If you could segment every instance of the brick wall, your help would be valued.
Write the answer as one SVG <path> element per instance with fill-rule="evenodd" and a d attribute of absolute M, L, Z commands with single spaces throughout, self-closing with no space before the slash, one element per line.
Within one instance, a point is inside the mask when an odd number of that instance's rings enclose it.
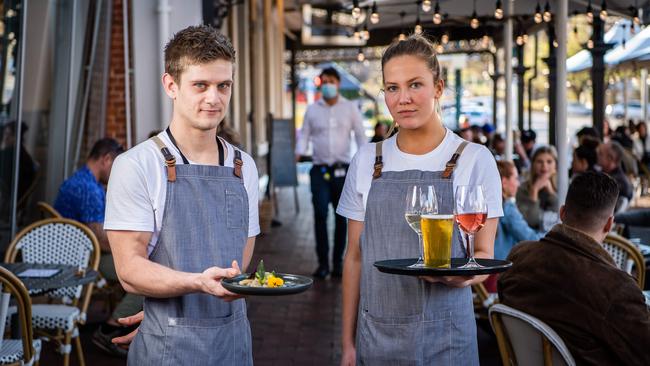
<path fill-rule="evenodd" d="M 114 138 L 126 147 L 126 111 L 125 88 L 125 76 L 124 59 L 125 55 L 124 51 L 123 0 L 113 0 L 110 53 L 108 85 L 108 93 L 106 115 L 105 136 Z"/>

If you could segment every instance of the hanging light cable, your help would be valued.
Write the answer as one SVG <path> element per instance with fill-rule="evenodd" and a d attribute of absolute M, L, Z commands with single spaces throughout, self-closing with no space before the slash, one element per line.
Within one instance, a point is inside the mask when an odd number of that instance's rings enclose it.
<path fill-rule="evenodd" d="M 549 0 L 547 0 L 544 7 L 543 20 L 547 23 L 551 22 L 552 18 L 552 15 L 550 9 L 550 5 L 548 1 Z"/>
<path fill-rule="evenodd" d="M 373 1 L 373 4 L 371 10 L 370 22 L 373 24 L 375 24 L 379 23 L 380 19 L 379 13 L 378 13 L 376 1 Z"/>
<path fill-rule="evenodd" d="M 470 26 L 472 29 L 476 29 L 478 28 L 480 24 L 476 11 L 476 0 L 474 0 L 473 5 L 474 3 L 473 10 L 473 11 L 470 22 Z"/>
<path fill-rule="evenodd" d="M 422 34 L 423 31 L 420 19 L 419 12 L 418 12 L 415 25 L 414 32 L 414 33 L 418 35 Z"/>
<path fill-rule="evenodd" d="M 635 3 L 633 7 L 632 8 L 632 15 L 633 23 L 637 25 L 638 25 L 642 22 L 640 22 L 639 9 L 637 6 L 637 1 L 635 0 Z M 634 29 L 634 27 L 631 27 L 631 29 Z"/>
<path fill-rule="evenodd" d="M 421 9 L 426 13 L 430 11 L 431 9 L 431 1 L 430 0 L 426 0 L 422 1 Z"/>
<path fill-rule="evenodd" d="M 607 6 L 606 0 L 603 0 L 601 4 L 600 16 L 601 20 L 605 21 L 607 18 L 608 17 Z"/>
<path fill-rule="evenodd" d="M 440 10 L 439 1 L 437 0 L 434 8 L 433 23 L 437 25 L 441 24 L 442 22 L 442 16 L 440 12 Z"/>
<path fill-rule="evenodd" d="M 398 38 L 401 42 L 402 41 L 406 39 L 406 35 L 403 30 L 404 30 L 403 24 L 404 16 L 407 14 L 403 11 L 401 12 L 400 13 L 400 33 Z"/>
<path fill-rule="evenodd" d="M 535 8 L 534 20 L 536 24 L 539 24 L 543 21 L 543 17 L 541 12 L 541 8 L 539 2 L 540 1 L 538 1 Z"/>
<path fill-rule="evenodd" d="M 586 10 L 586 13 L 587 19 L 590 25 L 593 21 L 593 9 L 591 4 L 591 0 L 589 0 Z"/>
<path fill-rule="evenodd" d="M 497 20 L 501 20 L 502 19 L 504 14 L 503 11 L 502 2 L 501 0 L 497 0 L 496 2 L 496 6 L 495 10 L 494 15 Z"/>

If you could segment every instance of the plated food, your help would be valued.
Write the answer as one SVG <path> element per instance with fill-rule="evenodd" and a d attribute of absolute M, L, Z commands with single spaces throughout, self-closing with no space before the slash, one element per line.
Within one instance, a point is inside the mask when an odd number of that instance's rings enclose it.
<path fill-rule="evenodd" d="M 249 274 L 243 273 L 231 278 L 225 278 L 221 280 L 223 287 L 234 293 L 244 295 L 269 296 L 273 296 L 297 294 L 307 290 L 312 286 L 313 281 L 310 277 L 294 274 L 270 272 L 266 271 L 262 260 L 261 259 L 255 271 Z"/>
<path fill-rule="evenodd" d="M 284 279 L 273 271 L 271 272 L 266 272 L 264 266 L 263 260 L 259 261 L 257 268 L 258 269 L 247 278 L 239 281 L 239 285 L 251 287 L 275 288 L 284 286 Z"/>

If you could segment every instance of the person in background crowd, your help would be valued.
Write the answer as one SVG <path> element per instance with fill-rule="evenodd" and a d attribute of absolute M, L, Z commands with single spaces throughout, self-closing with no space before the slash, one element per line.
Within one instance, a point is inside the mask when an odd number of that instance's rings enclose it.
<path fill-rule="evenodd" d="M 576 177 L 570 184 L 565 204 L 560 210 L 561 224 L 556 225 L 545 237 L 538 241 L 520 243 L 513 248 L 508 258 L 513 264 L 512 268 L 502 274 L 498 281 L 499 300 L 504 304 L 536 317 L 552 328 L 566 344 L 577 365 L 619 365 L 640 366 L 650 365 L 650 315 L 642 293 L 634 279 L 627 273 L 618 269 L 608 252 L 604 250 L 601 243 L 610 231 L 614 222 L 613 214 L 618 194 L 617 182 L 603 173 L 587 172 Z"/>
<path fill-rule="evenodd" d="M 487 146 L 491 145 L 491 142 L 493 137 L 495 133 L 495 129 L 494 126 L 488 123 L 485 123 L 482 127 L 482 132 L 486 139 L 486 141 L 485 145 Z"/>
<path fill-rule="evenodd" d="M 578 174 L 584 173 L 588 171 L 596 171 L 596 166 L 598 161 L 597 148 L 600 143 L 598 139 L 588 137 L 584 137 L 581 141 L 580 145 L 574 149 L 572 163 L 571 172 L 572 178 Z"/>
<path fill-rule="evenodd" d="M 321 89 L 322 98 L 309 106 L 305 114 L 303 125 L 295 150 L 297 162 L 306 153 L 310 140 L 313 146 L 313 166 L 310 172 L 312 203 L 314 207 L 314 228 L 316 240 L 316 251 L 318 259 L 318 267 L 313 274 L 314 278 L 324 279 L 332 271 L 332 277 L 342 277 L 342 262 L 346 244 L 347 224 L 343 216 L 335 214 L 334 244 L 331 268 L 329 260 L 329 237 L 327 227 L 327 221 L 330 203 L 336 211 L 351 158 L 350 153 L 351 134 L 353 133 L 359 148 L 367 142 L 361 116 L 356 104 L 339 95 L 340 77 L 335 68 L 325 68 L 320 76 L 322 82 Z"/>
<path fill-rule="evenodd" d="M 650 135 L 648 134 L 646 122 L 640 122 L 636 127 L 636 135 L 634 139 L 634 151 L 637 158 L 641 163 L 650 168 Z"/>
<path fill-rule="evenodd" d="M 532 156 L 532 166 L 530 172 L 530 176 L 519 188 L 516 195 L 517 206 L 531 228 L 540 231 L 546 231 L 548 228 L 545 221 L 545 217 L 557 212 L 558 208 L 557 187 L 556 183 L 557 155 L 555 148 L 551 146 L 541 146 L 536 149 Z"/>
<path fill-rule="evenodd" d="M 578 145 L 582 144 L 583 137 L 584 138 L 591 138 L 596 140 L 599 141 L 601 140 L 600 136 L 595 128 L 591 127 L 582 127 L 576 134 L 577 139 L 578 141 Z"/>
<path fill-rule="evenodd" d="M 505 154 L 506 143 L 504 138 L 503 137 L 500 133 L 495 133 L 491 139 L 491 143 L 490 150 L 497 160 L 500 160 L 504 158 Z"/>
<path fill-rule="evenodd" d="M 88 226 L 97 238 L 102 251 L 100 259 L 99 270 L 103 277 L 107 280 L 115 282 L 119 281 L 116 271 L 113 257 L 106 233 L 103 228 L 105 216 L 106 199 L 105 186 L 108 182 L 115 158 L 125 150 L 116 140 L 109 138 L 104 138 L 97 141 L 92 147 L 85 165 L 78 170 L 60 186 L 54 207 L 63 217 L 78 221 Z M 93 343 L 106 352 L 110 354 L 126 357 L 128 351 L 111 343 L 113 337 L 123 335 L 131 331 L 129 327 L 122 327 L 116 320 L 142 311 L 143 297 L 127 293 L 116 307 L 108 320 L 100 326 L 93 335 Z"/>
<path fill-rule="evenodd" d="M 526 157 L 531 161 L 533 160 L 532 157 L 536 147 L 536 142 L 537 134 L 532 130 L 526 130 L 522 132 L 521 131 L 521 135 L 520 139 L 522 147 L 526 154 Z"/>
<path fill-rule="evenodd" d="M 503 199 L 503 208 L 504 216 L 500 218 L 495 242 L 494 259 L 505 259 L 511 250 L 518 242 L 526 240 L 536 240 L 540 238 L 541 234 L 530 228 L 528 224 L 517 207 L 515 199 L 516 194 L 520 185 L 519 178 L 514 163 L 508 161 L 502 160 L 497 162 L 497 167 L 501 176 L 501 180 Z"/>
<path fill-rule="evenodd" d="M 467 141 L 472 141 L 473 139 L 473 135 L 472 131 L 469 127 L 465 127 L 455 131 L 457 135 Z"/>
<path fill-rule="evenodd" d="M 483 130 L 480 125 L 471 125 L 470 130 L 471 128 L 472 134 L 472 142 L 483 145 L 487 145 L 488 141 L 487 137 L 484 135 Z"/>
<path fill-rule="evenodd" d="M 624 152 L 623 148 L 616 141 L 611 141 L 599 145 L 597 150 L 598 158 L 598 164 L 601 168 L 603 172 L 614 178 L 618 185 L 619 189 L 619 195 L 616 207 L 616 211 L 617 213 L 626 209 L 633 196 L 633 188 L 628 178 L 623 171 L 621 166 L 621 162 Z"/>
<path fill-rule="evenodd" d="M 637 160 L 634 154 L 634 143 L 629 133 L 629 129 L 625 126 L 618 126 L 611 137 L 611 141 L 614 141 L 620 144 L 623 149 L 623 154 L 621 158 L 621 165 L 624 173 L 631 179 L 632 179 L 638 176 L 638 165 Z"/>
<path fill-rule="evenodd" d="M 374 130 L 374 134 L 370 141 L 372 143 L 383 141 L 386 137 L 386 135 L 388 131 L 387 125 L 385 123 L 377 122 L 375 125 Z"/>

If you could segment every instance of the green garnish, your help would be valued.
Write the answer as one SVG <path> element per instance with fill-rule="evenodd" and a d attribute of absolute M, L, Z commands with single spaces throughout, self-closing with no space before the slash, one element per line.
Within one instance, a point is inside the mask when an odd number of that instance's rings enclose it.
<path fill-rule="evenodd" d="M 266 274 L 264 266 L 263 260 L 260 260 L 257 267 L 256 277 L 259 282 L 263 284 Z"/>

